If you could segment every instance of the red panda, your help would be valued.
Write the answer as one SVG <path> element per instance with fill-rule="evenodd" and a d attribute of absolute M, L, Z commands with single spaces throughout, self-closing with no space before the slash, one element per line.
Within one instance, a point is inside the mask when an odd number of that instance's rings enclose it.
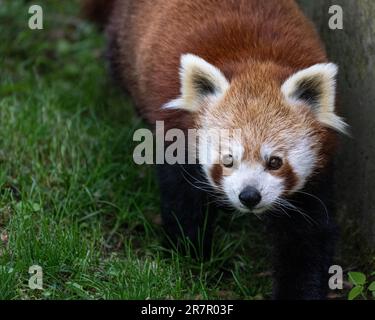
<path fill-rule="evenodd" d="M 117 0 L 110 1 L 86 0 L 86 12 L 104 24 L 108 38 L 108 56 L 115 79 L 129 92 L 140 115 L 152 126 L 158 121 L 163 121 L 166 129 L 177 128 L 187 131 L 192 128 L 205 129 L 241 129 L 242 139 L 234 142 L 227 154 L 215 153 L 220 158 L 216 163 L 193 166 L 163 165 L 158 167 L 164 227 L 172 242 L 178 243 L 182 233 L 194 243 L 198 241 L 198 234 L 204 223 L 208 229 L 203 240 L 203 251 L 209 251 L 211 246 L 212 228 L 216 210 L 209 205 L 209 197 L 220 198 L 231 207 L 243 212 L 260 214 L 277 211 L 286 214 L 278 218 L 267 218 L 275 249 L 274 298 L 320 299 L 325 297 L 328 266 L 332 253 L 331 244 L 335 235 L 333 221 L 326 219 L 329 194 L 326 181 L 319 182 L 328 170 L 335 148 L 338 132 L 345 132 L 347 126 L 335 111 L 337 65 L 329 62 L 324 48 L 311 22 L 306 18 L 293 0 Z M 205 188 L 196 188 L 186 181 L 186 173 L 196 181 L 203 181 Z M 310 225 L 300 217 L 307 217 L 317 223 Z"/>

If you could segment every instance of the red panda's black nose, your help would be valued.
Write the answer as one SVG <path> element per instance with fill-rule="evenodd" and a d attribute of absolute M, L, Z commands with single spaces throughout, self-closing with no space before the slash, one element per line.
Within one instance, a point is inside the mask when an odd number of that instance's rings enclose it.
<path fill-rule="evenodd" d="M 243 205 L 250 209 L 254 208 L 261 200 L 261 195 L 259 191 L 256 188 L 248 186 L 240 193 L 239 198 L 239 199 Z"/>

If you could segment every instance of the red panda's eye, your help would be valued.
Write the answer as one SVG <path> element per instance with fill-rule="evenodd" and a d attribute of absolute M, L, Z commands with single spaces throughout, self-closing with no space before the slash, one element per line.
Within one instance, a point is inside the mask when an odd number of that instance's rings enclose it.
<path fill-rule="evenodd" d="M 280 169 L 283 164 L 283 162 L 281 158 L 280 157 L 272 156 L 274 157 L 270 157 L 269 161 L 268 159 L 267 168 L 270 170 L 276 170 Z"/>
<path fill-rule="evenodd" d="M 234 163 L 234 160 L 232 155 L 230 154 L 226 155 L 224 155 L 222 159 L 222 164 L 223 162 L 224 167 L 228 168 L 232 168 Z"/>

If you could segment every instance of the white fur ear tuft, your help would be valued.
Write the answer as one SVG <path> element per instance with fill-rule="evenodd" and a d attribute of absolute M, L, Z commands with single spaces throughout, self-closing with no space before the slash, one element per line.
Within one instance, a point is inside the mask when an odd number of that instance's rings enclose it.
<path fill-rule="evenodd" d="M 297 72 L 288 78 L 281 87 L 281 91 L 288 102 L 292 105 L 299 105 L 302 103 L 309 106 L 320 122 L 326 126 L 341 132 L 346 132 L 347 125 L 345 123 L 340 117 L 335 114 L 336 79 L 338 68 L 336 64 L 332 63 L 320 63 Z"/>
<path fill-rule="evenodd" d="M 349 126 L 344 120 L 344 119 L 338 116 L 334 113 L 321 113 L 319 116 L 319 121 L 325 125 L 326 126 L 343 134 L 350 136 L 349 130 Z"/>
<path fill-rule="evenodd" d="M 212 100 L 216 100 L 222 97 L 226 91 L 229 85 L 228 81 L 220 70 L 203 59 L 193 54 L 186 54 L 181 57 L 180 75 L 181 87 L 181 97 L 171 101 L 162 107 L 166 109 L 182 109 L 194 112 L 198 111 L 204 102 Z"/>

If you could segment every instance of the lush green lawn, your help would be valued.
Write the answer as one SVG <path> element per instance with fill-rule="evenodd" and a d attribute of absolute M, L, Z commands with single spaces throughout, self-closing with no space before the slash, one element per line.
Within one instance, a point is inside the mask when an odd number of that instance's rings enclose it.
<path fill-rule="evenodd" d="M 159 243 L 162 233 L 158 219 L 158 195 L 153 168 L 136 166 L 132 160 L 132 136 L 134 129 L 142 125 L 133 112 L 131 104 L 110 82 L 102 55 L 105 41 L 94 27 L 78 18 L 78 4 L 73 1 L 42 1 L 44 12 L 44 31 L 31 30 L 27 27 L 28 17 L 27 1 L 14 0 L 1 2 L 0 11 L 0 190 L 0 299 L 54 298 L 61 299 L 88 298 L 134 299 L 157 298 L 261 298 L 270 296 L 270 280 L 266 260 L 268 252 L 257 229 L 261 228 L 259 221 L 252 219 L 224 217 L 217 227 L 214 258 L 204 263 L 193 261 L 187 257 L 166 255 Z M 31 290 L 28 285 L 28 268 L 33 265 L 41 265 L 44 273 L 44 290 Z"/>

